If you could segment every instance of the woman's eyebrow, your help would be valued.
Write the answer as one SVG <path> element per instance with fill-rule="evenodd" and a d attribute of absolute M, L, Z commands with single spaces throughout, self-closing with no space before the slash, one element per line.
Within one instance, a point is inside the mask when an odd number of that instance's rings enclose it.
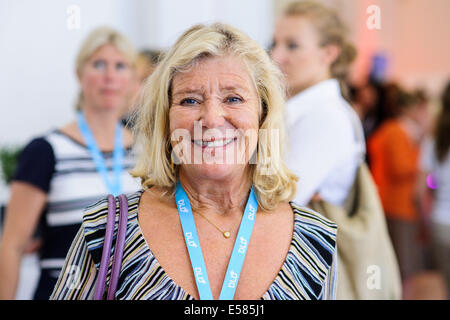
<path fill-rule="evenodd" d="M 194 94 L 202 94 L 203 92 L 203 90 L 202 89 L 190 88 L 181 88 L 183 89 L 175 90 L 174 91 L 172 95 L 175 96 L 179 95 Z"/>
<path fill-rule="evenodd" d="M 222 91 L 243 91 L 244 93 L 248 93 L 249 91 L 248 89 L 242 86 L 228 85 L 229 86 L 224 86 L 219 89 Z"/>
<path fill-rule="evenodd" d="M 173 97 L 186 95 L 193 94 L 197 94 L 202 95 L 206 91 L 202 88 L 196 88 L 184 87 L 186 88 L 175 89 L 172 94 Z M 250 90 L 244 86 L 238 85 L 233 85 L 229 84 L 231 85 L 224 85 L 219 88 L 220 91 L 230 92 L 235 91 L 239 92 L 248 93 L 250 92 Z"/>

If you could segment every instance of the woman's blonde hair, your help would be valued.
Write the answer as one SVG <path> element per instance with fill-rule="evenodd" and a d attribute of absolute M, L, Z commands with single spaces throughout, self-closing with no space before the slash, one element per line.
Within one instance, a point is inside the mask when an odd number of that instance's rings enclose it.
<path fill-rule="evenodd" d="M 289 4 L 284 11 L 284 15 L 289 16 L 303 16 L 310 19 L 321 37 L 321 46 L 324 46 L 332 44 L 337 45 L 340 49 L 340 54 L 330 67 L 330 72 L 332 77 L 337 79 L 344 80 L 347 76 L 350 64 L 354 61 L 357 55 L 357 51 L 354 45 L 348 40 L 348 30 L 347 28 L 338 15 L 336 11 L 321 4 L 315 1 L 297 1 Z"/>
<path fill-rule="evenodd" d="M 109 27 L 103 26 L 105 27 L 98 27 L 91 32 L 83 42 L 76 58 L 76 72 L 78 76 L 80 76 L 85 65 L 95 52 L 105 45 L 112 45 L 123 54 L 130 64 L 131 68 L 135 68 L 138 54 L 132 43 L 121 33 Z M 80 91 L 76 105 L 76 109 L 80 110 L 83 103 L 83 93 Z"/>
<path fill-rule="evenodd" d="M 143 89 L 140 106 L 137 110 L 135 131 L 138 143 L 141 148 L 136 166 L 131 173 L 136 177 L 140 177 L 144 189 L 150 186 L 159 186 L 173 193 L 177 179 L 178 167 L 174 167 L 171 156 L 172 151 L 169 128 L 169 111 L 171 100 L 171 87 L 174 76 L 177 72 L 181 72 L 205 58 L 233 55 L 240 58 L 245 63 L 256 88 L 261 102 L 260 107 L 260 133 L 263 128 L 267 134 L 264 139 L 258 139 L 256 155 L 257 159 L 256 164 L 250 164 L 253 184 L 261 207 L 267 210 L 273 209 L 281 201 L 291 200 L 295 196 L 297 177 L 288 170 L 282 159 L 282 150 L 285 134 L 283 117 L 284 101 L 284 90 L 281 72 L 272 62 L 266 52 L 254 41 L 240 31 L 228 25 L 216 23 L 209 26 L 199 25 L 193 26 L 183 34 L 160 62 L 154 72 L 147 80 Z M 271 134 L 272 130 L 276 130 L 276 134 Z"/>

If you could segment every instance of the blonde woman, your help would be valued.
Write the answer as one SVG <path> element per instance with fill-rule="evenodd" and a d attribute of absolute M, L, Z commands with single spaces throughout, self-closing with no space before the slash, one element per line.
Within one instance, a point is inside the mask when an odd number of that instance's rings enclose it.
<path fill-rule="evenodd" d="M 122 127 L 118 122 L 129 101 L 134 74 L 134 63 L 136 54 L 132 45 L 125 37 L 116 31 L 106 27 L 94 30 L 83 43 L 79 52 L 76 63 L 76 72 L 81 87 L 76 120 L 31 141 L 22 152 L 15 177 L 11 185 L 11 196 L 7 211 L 0 247 L 0 299 L 14 299 L 19 277 L 19 266 L 24 250 L 39 222 L 42 235 L 42 245 L 39 251 L 41 273 L 34 299 L 48 299 L 57 280 L 69 247 L 82 221 L 82 209 L 95 199 L 109 193 L 131 192 L 138 189 L 140 183 L 127 172 L 134 166 L 135 162 L 131 149 L 133 139 L 130 131 Z"/>
<path fill-rule="evenodd" d="M 285 75 L 287 85 L 288 99 L 286 108 L 289 143 L 289 151 L 287 155 L 287 164 L 299 178 L 297 195 L 294 200 L 301 205 L 307 205 L 313 197 L 320 198 L 336 206 L 343 206 L 355 179 L 357 169 L 365 151 L 364 143 L 359 143 L 357 138 L 362 132 L 362 126 L 356 114 L 344 98 L 341 89 L 350 65 L 356 55 L 355 49 L 348 39 L 346 28 L 335 11 L 313 1 L 292 2 L 286 9 L 276 25 L 271 55 Z"/>
<path fill-rule="evenodd" d="M 296 178 L 281 161 L 283 132 L 283 90 L 279 71 L 259 45 L 241 32 L 227 25 L 215 24 L 209 26 L 198 25 L 187 30 L 165 56 L 145 85 L 136 125 L 138 140 L 142 145 L 142 152 L 133 173 L 141 179 L 143 190 L 128 196 L 129 206 L 127 231 L 119 280 L 115 299 L 155 299 L 174 300 L 197 299 L 327 299 L 334 298 L 336 263 L 336 225 L 314 212 L 299 207 L 289 200 L 295 195 Z M 104 199 L 86 209 L 83 224 L 66 259 L 64 268 L 51 299 L 92 299 L 96 288 L 107 213 L 107 203 Z M 74 266 L 82 271 L 75 279 L 69 270 Z"/>

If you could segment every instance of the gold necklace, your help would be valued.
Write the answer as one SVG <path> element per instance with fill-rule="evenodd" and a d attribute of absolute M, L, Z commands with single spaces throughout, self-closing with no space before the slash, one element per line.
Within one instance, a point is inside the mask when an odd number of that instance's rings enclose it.
<path fill-rule="evenodd" d="M 205 216 L 199 212 L 195 212 L 198 214 L 206 220 L 219 231 L 221 232 L 224 237 L 224 238 L 228 239 L 231 235 L 230 231 L 224 231 L 222 230 L 215 224 Z"/>

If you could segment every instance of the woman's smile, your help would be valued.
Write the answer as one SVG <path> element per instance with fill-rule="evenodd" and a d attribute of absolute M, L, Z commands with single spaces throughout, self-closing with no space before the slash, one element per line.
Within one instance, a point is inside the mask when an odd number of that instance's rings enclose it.
<path fill-rule="evenodd" d="M 212 138 L 208 140 L 192 140 L 193 144 L 200 147 L 204 149 L 209 148 L 225 148 L 236 141 L 237 141 L 237 137 L 233 137 L 235 138 L 228 138 L 216 139 Z"/>

